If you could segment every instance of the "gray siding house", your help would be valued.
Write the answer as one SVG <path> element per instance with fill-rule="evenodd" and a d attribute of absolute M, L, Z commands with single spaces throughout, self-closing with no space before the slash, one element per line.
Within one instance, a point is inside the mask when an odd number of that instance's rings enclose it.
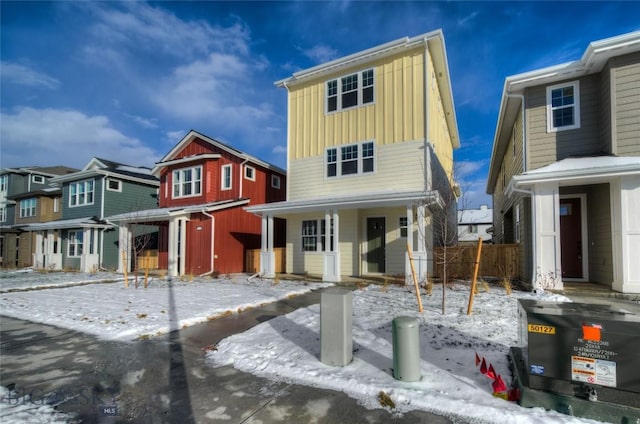
<path fill-rule="evenodd" d="M 23 222 L 38 222 L 49 220 L 53 212 L 49 201 L 60 197 L 50 182 L 54 177 L 78 171 L 77 169 L 62 166 L 40 167 L 33 167 L 5 168 L 0 170 L 0 266 L 4 268 L 18 268 L 31 266 L 33 262 L 33 251 L 35 246 L 32 234 L 22 232 L 19 225 Z"/>
<path fill-rule="evenodd" d="M 595 282 L 624 293 L 640 293 L 640 263 L 637 259 L 640 248 L 640 101 L 640 31 L 590 43 L 580 60 L 508 77 L 505 82 L 494 141 L 487 187 L 487 192 L 493 196 L 494 242 L 499 243 L 520 243 L 522 279 L 536 288 L 562 289 L 564 281 Z"/>
<path fill-rule="evenodd" d="M 131 212 L 157 207 L 157 192 L 159 185 L 157 178 L 152 175 L 150 168 L 130 166 L 99 158 L 93 158 L 81 171 L 51 179 L 53 183 L 62 187 L 62 219 L 45 223 L 25 225 L 22 230 L 34 232 L 36 239 L 35 267 L 55 269 L 74 269 L 87 272 L 103 269 L 118 269 L 119 258 L 118 233 L 115 225 L 104 218 L 117 213 Z"/>

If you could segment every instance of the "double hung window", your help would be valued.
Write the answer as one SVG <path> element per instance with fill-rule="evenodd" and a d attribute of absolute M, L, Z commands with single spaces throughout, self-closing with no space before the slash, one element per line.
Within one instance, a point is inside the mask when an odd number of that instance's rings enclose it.
<path fill-rule="evenodd" d="M 349 145 L 338 147 L 331 147 L 326 150 L 326 177 L 332 177 L 359 174 L 374 172 L 374 164 L 375 150 L 373 142 L 365 142 L 365 143 Z"/>
<path fill-rule="evenodd" d="M 186 168 L 173 171 L 173 198 L 187 197 L 194 196 L 198 196 L 202 194 L 202 166 L 197 166 L 195 167 Z"/>
<path fill-rule="evenodd" d="M 31 198 L 29 199 L 21 200 L 20 203 L 20 217 L 23 218 L 36 216 L 36 198 Z"/>
<path fill-rule="evenodd" d="M 77 231 L 73 230 L 68 232 L 68 257 L 77 257 L 82 255 L 83 251 L 83 233 L 81 230 Z"/>
<path fill-rule="evenodd" d="M 302 221 L 302 250 L 306 252 L 325 251 L 327 250 L 326 241 L 326 220 L 322 219 L 323 220 L 306 220 Z M 332 219 L 330 222 L 330 239 L 331 247 L 333 248 L 334 241 L 333 230 L 334 232 L 333 221 Z"/>
<path fill-rule="evenodd" d="M 329 113 L 341 110 L 373 103 L 374 99 L 374 69 L 369 69 L 364 71 L 348 75 L 335 79 L 330 80 L 326 82 L 326 111 Z"/>
<path fill-rule="evenodd" d="M 571 83 L 547 87 L 547 128 L 548 132 L 552 132 L 580 128 L 579 88 L 579 82 L 576 81 Z"/>
<path fill-rule="evenodd" d="M 94 203 L 94 179 L 88 180 L 72 183 L 69 186 L 69 206 L 76 206 L 89 205 Z"/>

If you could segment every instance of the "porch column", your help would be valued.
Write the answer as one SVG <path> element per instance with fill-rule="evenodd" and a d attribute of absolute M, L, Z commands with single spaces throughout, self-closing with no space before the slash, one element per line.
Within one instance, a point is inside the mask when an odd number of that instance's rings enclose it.
<path fill-rule="evenodd" d="M 179 275 L 185 275 L 186 261 L 186 224 L 187 218 L 178 218 L 179 226 L 179 248 L 180 246 L 179 253 Z"/>
<path fill-rule="evenodd" d="M 324 255 L 323 278 L 324 281 L 333 282 L 337 282 L 341 281 L 340 274 L 340 253 L 338 248 L 339 244 L 339 217 L 337 209 L 325 210 L 325 230 L 324 239 L 325 250 Z M 333 238 L 333 243 L 330 242 Z M 333 219 L 333 226 L 331 224 Z"/>
<path fill-rule="evenodd" d="M 42 231 L 37 231 L 35 235 L 35 250 L 33 264 L 34 268 L 41 268 L 45 267 L 43 246 L 44 242 L 43 233 Z"/>
<path fill-rule="evenodd" d="M 637 258 L 640 247 L 640 215 L 638 211 L 640 207 L 640 175 L 621 176 L 610 184 L 611 199 L 613 257 L 613 277 L 612 290 L 624 293 L 640 293 L 640 262 Z"/>
<path fill-rule="evenodd" d="M 557 182 L 534 184 L 532 197 L 533 245 L 533 273 L 532 280 L 534 289 L 556 289 L 561 290 L 563 286 L 561 276 L 560 224 L 559 209 L 559 188 Z"/>
<path fill-rule="evenodd" d="M 274 240 L 274 221 L 272 215 L 267 214 L 262 216 L 261 221 L 262 228 L 261 241 L 260 267 L 259 271 L 260 275 L 265 278 L 275 278 L 275 263 Z"/>
<path fill-rule="evenodd" d="M 177 260 L 178 252 L 178 223 L 177 219 L 169 219 L 168 232 L 168 276 L 173 277 L 178 276 Z"/>
<path fill-rule="evenodd" d="M 57 270 L 62 269 L 62 264 L 60 251 L 61 247 L 61 242 L 58 238 L 58 232 L 55 230 L 47 230 L 46 240 L 45 245 L 45 259 L 46 267 L 50 269 Z"/>
<path fill-rule="evenodd" d="M 122 223 L 118 226 L 119 230 L 119 239 L 118 262 L 118 272 L 123 274 L 126 268 L 127 272 L 131 270 L 131 256 L 130 252 L 131 240 L 131 234 L 128 223 Z"/>
<path fill-rule="evenodd" d="M 427 252 L 427 237 L 431 236 L 432 232 L 426 221 L 426 207 L 423 203 L 416 205 L 416 222 L 413 221 L 413 205 L 407 204 L 407 239 L 408 249 L 412 254 L 417 281 L 421 282 L 426 281 L 429 264 Z M 413 284 L 412 271 L 408 253 L 405 253 L 405 284 Z M 417 232 L 417 246 L 414 245 L 414 227 Z"/>

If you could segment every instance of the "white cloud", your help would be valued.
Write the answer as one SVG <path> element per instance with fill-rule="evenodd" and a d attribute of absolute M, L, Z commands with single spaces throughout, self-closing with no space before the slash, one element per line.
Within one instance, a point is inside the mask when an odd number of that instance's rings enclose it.
<path fill-rule="evenodd" d="M 338 54 L 337 50 L 323 44 L 318 44 L 309 49 L 299 49 L 305 56 L 317 63 L 322 63 L 327 62 L 336 58 Z"/>
<path fill-rule="evenodd" d="M 151 119 L 132 114 L 124 113 L 124 117 L 125 116 L 133 121 L 142 127 L 147 128 L 157 128 L 158 126 L 157 121 L 159 121 L 155 118 L 151 118 Z"/>
<path fill-rule="evenodd" d="M 277 145 L 272 149 L 272 153 L 280 154 L 283 153 L 287 153 L 287 150 L 286 146 L 281 145 Z"/>
<path fill-rule="evenodd" d="M 89 116 L 76 110 L 42 109 L 25 107 L 16 109 L 13 113 L 0 113 L 2 124 L 0 131 L 2 142 L 2 167 L 17 166 L 40 165 L 44 166 L 63 165 L 81 168 L 94 156 L 112 160 L 132 165 L 152 165 L 159 157 L 158 153 L 141 143 L 138 139 L 124 135 L 112 126 L 108 118 L 104 116 Z"/>
<path fill-rule="evenodd" d="M 0 74 L 3 80 L 25 86 L 56 90 L 60 85 L 60 81 L 44 73 L 35 70 L 23 65 L 2 61 L 0 64 L 2 71 Z"/>

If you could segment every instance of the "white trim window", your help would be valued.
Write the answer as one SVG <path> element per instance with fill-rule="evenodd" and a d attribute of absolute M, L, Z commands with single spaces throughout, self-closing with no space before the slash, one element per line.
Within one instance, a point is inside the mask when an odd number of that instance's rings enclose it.
<path fill-rule="evenodd" d="M 546 91 L 547 103 L 547 132 L 554 132 L 573 129 L 580 128 L 580 113 L 579 90 L 579 80 L 574 82 L 556 85 L 547 87 Z"/>
<path fill-rule="evenodd" d="M 303 220 L 302 223 L 301 239 L 303 252 L 309 252 L 326 251 L 326 222 L 325 218 L 320 220 Z M 330 242 L 332 249 L 334 246 L 334 223 L 332 218 L 330 222 L 331 227 Z"/>
<path fill-rule="evenodd" d="M 5 174 L 0 176 L 0 192 L 7 192 L 8 190 L 8 175 Z"/>
<path fill-rule="evenodd" d="M 407 238 L 408 234 L 408 219 L 406 216 L 402 216 L 400 217 L 399 218 L 399 223 L 400 237 L 403 238 Z"/>
<path fill-rule="evenodd" d="M 195 166 L 197 167 L 192 167 L 175 170 L 173 172 L 173 198 L 178 198 L 198 196 L 202 194 L 202 166 Z"/>
<path fill-rule="evenodd" d="M 355 73 L 327 81 L 325 85 L 326 89 L 326 112 L 330 113 L 346 109 L 365 105 L 374 102 L 374 69 L 368 69 L 363 71 Z"/>
<path fill-rule="evenodd" d="M 94 203 L 94 180 L 93 179 L 72 183 L 69 186 L 69 206 L 71 207 L 87 205 L 90 205 Z"/>
<path fill-rule="evenodd" d="M 55 213 L 59 212 L 59 206 L 61 198 L 59 197 L 54 197 L 53 200 L 53 212 Z"/>
<path fill-rule="evenodd" d="M 69 257 L 78 257 L 82 255 L 83 251 L 83 230 L 70 230 L 68 233 L 67 253 Z"/>
<path fill-rule="evenodd" d="M 226 165 L 221 166 L 221 189 L 224 190 L 230 190 L 232 187 L 232 167 L 231 163 Z"/>
<path fill-rule="evenodd" d="M 281 187 L 281 179 L 279 175 L 273 175 L 272 173 L 271 178 L 271 187 L 279 190 Z"/>
<path fill-rule="evenodd" d="M 244 178 L 251 181 L 255 181 L 255 172 L 256 174 L 255 168 L 251 167 L 252 166 L 245 165 L 244 168 Z"/>
<path fill-rule="evenodd" d="M 115 179 L 111 178 L 107 178 L 106 181 L 107 184 L 106 189 L 110 191 L 121 192 L 122 190 L 122 181 Z"/>
<path fill-rule="evenodd" d="M 7 208 L 4 206 L 0 206 L 0 222 L 5 222 L 7 219 Z M 0 249 L 0 254 L 1 256 L 2 252 Z"/>
<path fill-rule="evenodd" d="M 326 177 L 332 177 L 361 174 L 374 172 L 375 168 L 374 164 L 375 158 L 375 146 L 374 142 L 363 142 L 365 143 L 328 148 L 326 151 L 325 161 Z"/>
<path fill-rule="evenodd" d="M 41 175 L 32 175 L 32 182 L 35 183 L 40 184 L 44 184 L 45 182 L 45 177 Z"/>
<path fill-rule="evenodd" d="M 19 214 L 20 218 L 25 218 L 32 217 L 36 216 L 36 205 L 37 203 L 36 198 L 32 198 L 28 199 L 20 200 L 20 209 Z"/>

